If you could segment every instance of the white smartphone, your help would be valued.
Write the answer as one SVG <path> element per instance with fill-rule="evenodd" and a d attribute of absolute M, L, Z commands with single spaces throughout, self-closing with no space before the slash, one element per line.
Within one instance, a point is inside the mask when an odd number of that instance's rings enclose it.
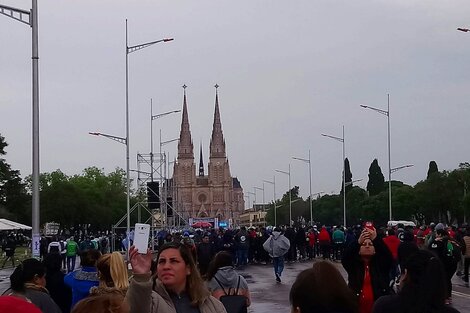
<path fill-rule="evenodd" d="M 137 248 L 139 253 L 144 254 L 148 253 L 147 252 L 149 239 L 150 230 L 150 226 L 151 225 L 147 224 L 136 223 L 135 225 L 134 238 L 133 245 Z"/>

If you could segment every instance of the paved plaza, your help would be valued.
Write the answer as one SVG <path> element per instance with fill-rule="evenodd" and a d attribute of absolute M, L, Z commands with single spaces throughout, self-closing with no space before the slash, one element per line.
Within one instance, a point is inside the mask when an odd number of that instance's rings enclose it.
<path fill-rule="evenodd" d="M 314 261 L 306 261 L 304 262 L 286 263 L 282 278 L 282 283 L 277 283 L 275 280 L 273 269 L 271 264 L 265 265 L 249 265 L 238 272 L 245 277 L 249 285 L 252 298 L 252 303 L 248 312 L 257 313 L 290 312 L 289 295 L 290 288 L 299 272 L 312 266 Z M 454 276 L 453 281 L 453 306 L 461 312 L 470 312 L 470 288 L 466 288 L 459 277 Z M 12 268 L 0 270 L 0 292 L 3 293 L 9 286 L 9 276 L 13 270 Z M 340 263 L 334 263 L 345 278 L 346 274 Z"/>

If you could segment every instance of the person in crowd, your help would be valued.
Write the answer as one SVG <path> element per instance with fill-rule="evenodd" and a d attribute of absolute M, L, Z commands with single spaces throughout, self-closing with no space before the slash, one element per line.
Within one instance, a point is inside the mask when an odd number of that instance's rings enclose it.
<path fill-rule="evenodd" d="M 66 252 L 67 272 L 69 273 L 74 271 L 75 269 L 76 258 L 78 253 L 78 245 L 74 237 L 71 237 L 66 243 Z"/>
<path fill-rule="evenodd" d="M 341 274 L 331 262 L 327 261 L 314 262 L 312 268 L 307 269 L 299 273 L 291 288 L 289 297 L 292 308 L 291 312 L 296 313 L 307 313 L 314 312 L 331 313 L 335 312 L 340 313 L 354 313 L 358 312 L 356 297 L 348 287 Z"/>
<path fill-rule="evenodd" d="M 60 255 L 56 253 L 49 253 L 45 258 L 43 262 L 46 268 L 46 288 L 49 292 L 50 296 L 59 307 L 61 309 L 62 313 L 66 313 L 70 312 L 72 296 L 72 292 L 70 288 L 64 283 L 64 279 L 65 275 L 61 270 L 61 265 L 62 261 Z"/>
<path fill-rule="evenodd" d="M 445 272 L 444 267 L 440 260 L 432 253 L 426 250 L 418 250 L 408 258 L 402 265 L 402 271 L 400 279 L 400 290 L 398 294 L 392 295 L 387 295 L 379 298 L 374 305 L 373 309 L 373 313 L 393 313 L 397 312 L 410 313 L 424 312 L 447 313 L 458 313 L 457 310 L 444 304 L 447 296 Z"/>
<path fill-rule="evenodd" d="M 234 238 L 236 253 L 236 265 L 242 267 L 247 265 L 248 261 L 248 252 L 250 244 L 249 239 L 249 237 L 245 226 L 241 226 L 240 230 L 238 232 L 235 236 Z"/>
<path fill-rule="evenodd" d="M 8 260 L 10 260 L 12 264 L 13 268 L 15 265 L 14 261 L 15 257 L 14 256 L 16 248 L 16 243 L 13 234 L 9 234 L 4 245 L 3 244 L 2 249 L 5 253 L 5 257 L 6 256 L 3 262 L 2 267 L 3 268 Z"/>
<path fill-rule="evenodd" d="M 209 291 L 205 286 L 190 252 L 186 246 L 180 243 L 175 242 L 164 244 L 160 249 L 157 256 L 157 266 L 156 270 L 157 276 L 153 289 L 152 287 L 154 278 L 151 277 L 151 271 L 152 255 L 150 250 L 142 254 L 133 245 L 130 249 L 130 262 L 132 266 L 133 276 L 126 297 L 129 304 L 131 313 L 184 312 L 217 313 L 226 313 L 225 309 L 221 302 L 211 296 Z"/>
<path fill-rule="evenodd" d="M 452 300 L 452 284 L 451 280 L 456 271 L 458 261 L 454 257 L 454 248 L 456 248 L 450 240 L 447 231 L 443 228 L 438 227 L 440 223 L 436 227 L 436 231 L 435 237 L 430 243 L 428 247 L 441 261 L 443 263 L 446 275 L 447 296 L 446 303 L 450 304 Z"/>
<path fill-rule="evenodd" d="M 325 225 L 323 225 L 319 233 L 318 237 L 320 248 L 322 253 L 323 259 L 330 259 L 330 252 L 331 238 L 329 233 Z"/>
<path fill-rule="evenodd" d="M 391 268 L 390 276 L 391 280 L 395 281 L 399 274 L 398 261 L 398 248 L 401 242 L 395 234 L 395 229 L 391 228 L 387 231 L 388 235 L 384 238 L 383 237 L 383 241 L 389 250 L 392 255 L 393 261 L 392 270 Z"/>
<path fill-rule="evenodd" d="M 311 229 L 310 227 L 307 234 L 308 246 L 307 245 L 308 253 L 308 258 L 311 260 L 315 258 L 316 257 L 315 252 L 316 235 L 312 226 Z"/>
<path fill-rule="evenodd" d="M 40 309 L 29 301 L 29 300 L 23 297 L 13 296 L 12 294 L 7 296 L 0 296 L 0 312 L 17 313 L 42 313 Z"/>
<path fill-rule="evenodd" d="M 115 252 L 107 254 L 101 255 L 96 263 L 96 267 L 98 271 L 99 285 L 90 289 L 90 294 L 99 294 L 113 292 L 121 292 L 124 296 L 126 293 L 129 285 L 129 281 L 128 272 L 123 258 L 120 252 L 115 251 Z"/>
<path fill-rule="evenodd" d="M 345 234 L 341 226 L 338 226 L 334 231 L 332 235 L 332 239 L 334 248 L 334 259 L 337 260 L 341 260 L 343 252 L 345 240 Z"/>
<path fill-rule="evenodd" d="M 182 238 L 180 240 L 181 243 L 187 246 L 189 250 L 190 250 L 194 260 L 197 261 L 197 251 L 196 246 L 194 241 L 190 236 L 190 235 L 189 231 L 184 231 L 183 234 Z"/>
<path fill-rule="evenodd" d="M 248 257 L 248 263 L 251 264 L 255 264 L 259 260 L 259 256 L 257 254 L 257 231 L 254 227 L 250 227 L 248 231 L 249 242 Z"/>
<path fill-rule="evenodd" d="M 263 247 L 273 259 L 273 264 L 276 281 L 280 283 L 281 281 L 281 277 L 284 267 L 284 255 L 289 252 L 290 245 L 290 241 L 283 235 L 281 233 L 279 229 L 275 228 L 271 236 L 267 239 L 263 245 Z"/>
<path fill-rule="evenodd" d="M 294 228 L 292 227 L 287 227 L 284 232 L 284 236 L 289 240 L 290 244 L 289 250 L 285 256 L 285 257 L 288 263 L 294 262 L 297 258 L 297 254 L 295 242 L 296 233 Z M 277 230 L 281 231 L 281 228 Z"/>
<path fill-rule="evenodd" d="M 129 313 L 130 309 L 128 303 L 126 302 L 123 294 L 119 292 L 110 292 L 103 294 L 90 296 L 78 302 L 73 309 L 71 313 Z"/>
<path fill-rule="evenodd" d="M 12 292 L 8 295 L 14 295 L 28 299 L 44 313 L 62 313 L 61 310 L 51 297 L 46 287 L 46 267 L 38 260 L 32 258 L 24 260 L 20 265 L 18 265 L 10 277 L 11 288 Z"/>
<path fill-rule="evenodd" d="M 91 288 L 99 285 L 98 273 L 96 266 L 97 261 L 101 255 L 100 251 L 93 249 L 89 249 L 86 253 L 82 254 L 81 263 L 81 268 L 73 272 L 69 273 L 64 277 L 64 281 L 72 290 L 72 307 L 79 301 L 84 298 L 88 296 Z"/>
<path fill-rule="evenodd" d="M 242 295 L 246 297 L 246 307 L 250 306 L 251 302 L 251 298 L 247 283 L 244 277 L 238 274 L 234 269 L 232 259 L 230 254 L 224 251 L 222 251 L 217 253 L 214 259 L 211 263 L 208 270 L 206 278 L 208 282 L 208 287 L 212 295 L 213 296 L 218 299 L 222 296 L 230 294 Z"/>
<path fill-rule="evenodd" d="M 47 253 L 56 253 L 60 254 L 62 250 L 62 246 L 60 242 L 60 241 L 57 236 L 53 236 L 52 239 L 52 241 L 48 244 Z"/>
<path fill-rule="evenodd" d="M 296 233 L 295 240 L 295 245 L 297 248 L 299 252 L 298 260 L 301 261 L 306 260 L 306 252 L 307 248 L 306 247 L 307 245 L 306 234 L 305 230 L 303 226 L 299 226 Z"/>
<path fill-rule="evenodd" d="M 470 257 L 470 226 L 466 226 L 465 233 L 463 237 L 463 243 L 462 247 L 463 259 L 464 259 L 463 264 L 463 276 L 462 276 L 466 287 L 469 287 L 469 277 Z"/>
<path fill-rule="evenodd" d="M 348 284 L 358 298 L 359 302 L 359 313 L 370 313 L 374 302 L 380 297 L 392 293 L 389 274 L 392 267 L 393 261 L 392 255 L 384 243 L 382 239 L 378 237 L 375 229 L 372 225 L 371 227 L 364 227 L 357 242 L 353 242 L 346 249 L 342 261 L 343 266 L 348 274 Z"/>
<path fill-rule="evenodd" d="M 215 248 L 214 244 L 210 242 L 210 238 L 208 234 L 206 234 L 202 237 L 202 241 L 197 247 L 198 263 L 198 267 L 201 275 L 204 276 L 207 272 L 209 265 L 215 254 Z"/>

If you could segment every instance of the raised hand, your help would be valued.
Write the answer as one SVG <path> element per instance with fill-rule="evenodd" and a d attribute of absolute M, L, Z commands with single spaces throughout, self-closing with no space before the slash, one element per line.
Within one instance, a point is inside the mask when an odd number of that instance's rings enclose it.
<path fill-rule="evenodd" d="M 143 254 L 139 253 L 138 249 L 135 248 L 135 246 L 131 246 L 129 252 L 130 261 L 132 268 L 134 274 L 145 274 L 150 272 L 152 259 L 152 255 L 149 249 L 147 249 L 147 253 Z"/>

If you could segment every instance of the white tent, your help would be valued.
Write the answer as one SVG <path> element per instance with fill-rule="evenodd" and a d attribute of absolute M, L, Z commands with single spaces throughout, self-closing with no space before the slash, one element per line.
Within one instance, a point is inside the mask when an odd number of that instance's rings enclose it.
<path fill-rule="evenodd" d="M 0 219 L 0 231 L 5 230 L 31 230 L 32 228 L 32 227 L 22 224 L 5 219 Z"/>

